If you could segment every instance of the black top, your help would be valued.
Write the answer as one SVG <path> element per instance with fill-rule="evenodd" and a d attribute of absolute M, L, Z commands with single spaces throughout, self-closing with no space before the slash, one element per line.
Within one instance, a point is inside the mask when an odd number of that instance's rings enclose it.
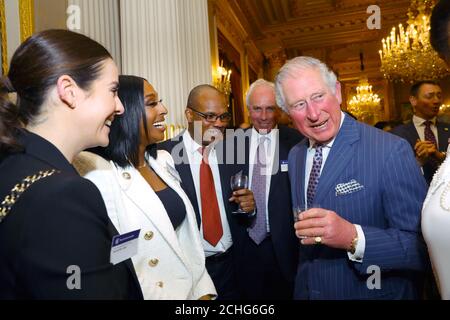
<path fill-rule="evenodd" d="M 5 299 L 142 299 L 142 292 L 130 259 L 116 265 L 110 264 L 110 254 L 112 238 L 117 232 L 110 220 L 100 193 L 96 186 L 88 180 L 81 177 L 58 149 L 48 141 L 39 136 L 24 130 L 19 136 L 25 151 L 9 155 L 0 164 L 0 203 L 15 185 L 27 176 L 35 174 L 41 170 L 57 169 L 58 173 L 34 183 L 19 199 L 14 205 L 8 216 L 0 223 L 0 300 Z M 71 289 L 67 286 L 76 285 L 76 279 L 80 279 L 81 289 Z"/>
<path fill-rule="evenodd" d="M 184 204 L 182 200 L 178 194 L 174 190 L 169 187 L 157 192 L 156 193 L 159 198 L 163 204 L 167 212 L 175 231 L 179 227 L 184 220 L 186 216 L 186 209 Z"/>

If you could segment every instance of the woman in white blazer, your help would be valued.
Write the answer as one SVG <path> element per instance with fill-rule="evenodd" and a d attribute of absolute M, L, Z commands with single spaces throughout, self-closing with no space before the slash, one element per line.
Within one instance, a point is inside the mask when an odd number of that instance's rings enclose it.
<path fill-rule="evenodd" d="M 111 126 L 109 147 L 95 150 L 101 157 L 96 154 L 86 152 L 78 160 L 78 167 L 82 174 L 96 184 L 100 190 L 105 202 L 109 216 L 120 234 L 140 229 L 138 252 L 132 259 L 145 299 L 209 299 L 217 295 L 214 285 L 205 267 L 205 258 L 195 215 L 192 205 L 180 185 L 180 180 L 171 156 L 167 151 L 156 151 L 156 142 L 164 139 L 166 110 L 153 87 L 144 79 L 132 76 L 120 76 L 119 96 L 126 110 L 124 114 L 116 119 Z"/>

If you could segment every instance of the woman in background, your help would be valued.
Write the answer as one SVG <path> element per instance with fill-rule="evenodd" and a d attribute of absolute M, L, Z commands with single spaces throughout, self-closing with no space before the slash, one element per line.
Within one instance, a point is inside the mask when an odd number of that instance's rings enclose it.
<path fill-rule="evenodd" d="M 164 139 L 166 109 L 154 88 L 144 79 L 133 76 L 120 76 L 119 96 L 124 105 L 126 112 L 115 120 L 111 128 L 110 138 L 111 142 L 108 147 L 95 150 L 110 162 L 108 162 L 95 155 L 84 153 L 80 160 L 80 171 L 99 188 L 105 201 L 109 216 L 121 234 L 140 229 L 139 252 L 132 258 L 145 299 L 208 299 L 216 296 L 216 291 L 211 279 L 205 268 L 205 258 L 195 215 L 192 205 L 180 185 L 180 180 L 169 152 L 157 151 L 156 144 Z"/>
<path fill-rule="evenodd" d="M 77 154 L 86 148 L 108 145 L 110 126 L 116 115 L 123 112 L 123 107 L 117 95 L 118 85 L 118 70 L 108 51 L 98 43 L 80 34 L 64 30 L 49 30 L 34 35 L 21 44 L 12 58 L 8 75 L 0 80 L 0 156 L 0 230 L 0 299 L 142 299 L 142 294 L 130 259 L 115 265 L 110 264 L 111 241 L 117 232 L 109 219 L 100 193 L 94 184 L 78 175 L 71 163 Z M 17 106 L 7 99 L 10 92 L 17 93 Z"/>
<path fill-rule="evenodd" d="M 446 158 L 434 176 L 424 203 L 422 213 L 422 231 L 426 242 L 438 285 L 440 290 L 441 298 L 446 300 L 450 300 L 450 159 L 449 154 L 450 150 L 448 149 Z M 433 47 L 450 67 L 450 0 L 441 0 L 436 5 L 433 10 L 430 23 L 431 27 L 430 34 L 430 41 Z"/>

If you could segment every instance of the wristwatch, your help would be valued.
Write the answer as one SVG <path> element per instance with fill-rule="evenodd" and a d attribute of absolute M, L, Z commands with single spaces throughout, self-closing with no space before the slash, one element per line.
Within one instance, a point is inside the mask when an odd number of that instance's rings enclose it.
<path fill-rule="evenodd" d="M 349 251 L 351 254 L 355 254 L 356 249 L 358 242 L 358 238 L 357 236 L 352 240 L 351 245 Z"/>

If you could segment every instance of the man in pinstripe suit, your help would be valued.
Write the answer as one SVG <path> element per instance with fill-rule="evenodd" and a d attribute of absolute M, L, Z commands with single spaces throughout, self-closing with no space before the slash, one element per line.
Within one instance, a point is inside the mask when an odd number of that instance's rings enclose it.
<path fill-rule="evenodd" d="M 420 214 L 422 203 L 426 194 L 427 186 L 408 143 L 404 140 L 358 122 L 345 115 L 340 109 L 341 89 L 335 75 L 319 60 L 308 57 L 298 57 L 288 62 L 280 70 L 276 78 L 277 103 L 289 113 L 300 132 L 307 138 L 292 149 L 289 155 L 289 170 L 294 207 L 308 204 L 309 210 L 302 212 L 294 226 L 297 237 L 301 239 L 299 264 L 296 277 L 295 298 L 300 299 L 415 299 L 420 296 L 426 251 L 420 232 Z"/>

